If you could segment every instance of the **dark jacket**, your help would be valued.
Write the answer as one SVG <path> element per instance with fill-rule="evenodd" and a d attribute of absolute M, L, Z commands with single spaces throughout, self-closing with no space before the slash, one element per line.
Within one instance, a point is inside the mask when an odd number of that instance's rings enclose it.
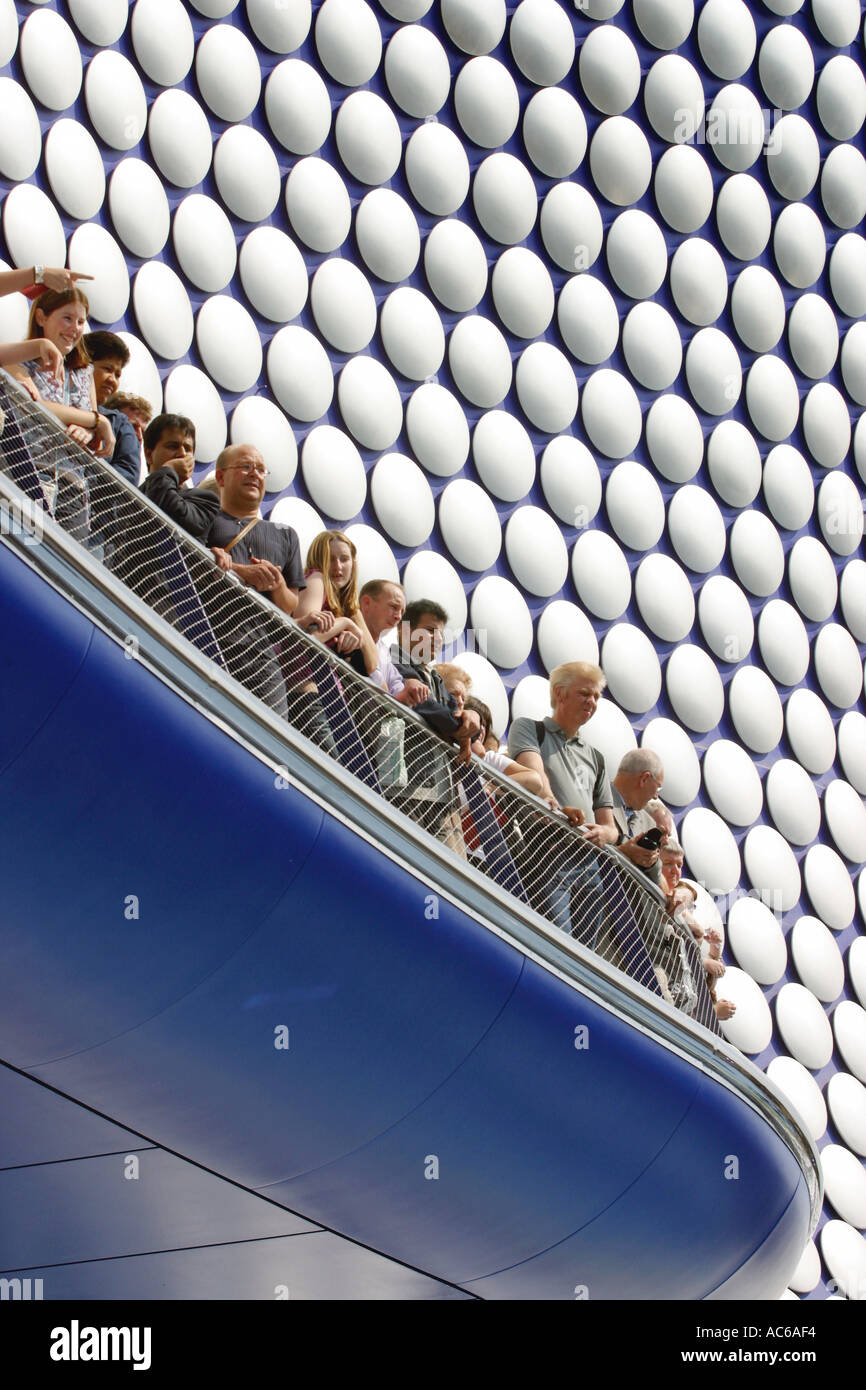
<path fill-rule="evenodd" d="M 149 472 L 140 488 L 146 496 L 180 526 L 196 539 L 205 542 L 220 507 L 220 496 L 212 490 L 199 488 L 185 489 L 180 486 L 178 475 L 169 465 Z"/>

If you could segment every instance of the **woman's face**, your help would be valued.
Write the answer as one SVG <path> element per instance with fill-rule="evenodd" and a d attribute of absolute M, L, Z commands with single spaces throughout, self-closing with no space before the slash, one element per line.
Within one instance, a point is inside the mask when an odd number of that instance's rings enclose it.
<path fill-rule="evenodd" d="M 64 357 L 70 353 L 79 341 L 86 327 L 87 315 L 84 304 L 74 301 L 59 307 L 47 315 L 42 310 L 37 310 L 37 321 L 42 327 L 44 336 L 56 345 Z"/>
<path fill-rule="evenodd" d="M 350 548 L 346 542 L 330 540 L 330 558 L 329 577 L 339 590 L 348 582 L 351 577 L 353 566 L 353 558 Z"/>

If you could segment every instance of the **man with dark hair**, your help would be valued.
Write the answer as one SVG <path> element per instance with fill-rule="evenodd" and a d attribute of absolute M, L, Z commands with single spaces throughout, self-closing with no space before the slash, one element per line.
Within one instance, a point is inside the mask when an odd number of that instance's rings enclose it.
<path fill-rule="evenodd" d="M 189 488 L 185 486 L 191 477 L 195 460 L 195 425 L 188 418 L 175 414 L 161 414 L 151 421 L 144 432 L 143 443 L 148 472 L 141 489 L 149 499 L 196 539 L 205 541 L 219 510 L 219 498 L 212 490 L 204 488 Z"/>
<path fill-rule="evenodd" d="M 138 485 L 141 463 L 140 444 L 128 419 L 118 411 L 108 406 L 109 399 L 116 389 L 122 372 L 130 357 L 129 349 L 119 336 L 107 331 L 95 331 L 84 336 L 83 342 L 92 363 L 94 387 L 99 412 L 109 420 L 115 437 L 115 448 L 108 463 L 134 486 Z M 77 427 L 71 426 L 68 431 L 78 439 Z"/>

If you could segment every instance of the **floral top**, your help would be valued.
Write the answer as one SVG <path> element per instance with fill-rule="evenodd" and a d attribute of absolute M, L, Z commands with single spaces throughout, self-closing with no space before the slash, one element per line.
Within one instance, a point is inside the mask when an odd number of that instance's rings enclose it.
<path fill-rule="evenodd" d="M 51 372 L 41 367 L 30 372 L 33 382 L 42 399 L 54 404 L 67 405 L 87 411 L 93 411 L 91 389 L 93 376 L 92 365 L 66 371 L 63 379 L 58 379 Z"/>

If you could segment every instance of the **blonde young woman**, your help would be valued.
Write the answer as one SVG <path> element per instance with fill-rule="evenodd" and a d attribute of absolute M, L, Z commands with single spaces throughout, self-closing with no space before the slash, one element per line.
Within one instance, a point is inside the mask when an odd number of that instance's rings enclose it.
<path fill-rule="evenodd" d="M 306 588 L 302 590 L 294 618 L 299 625 L 343 656 L 365 674 L 370 674 L 378 668 L 378 651 L 359 608 L 357 574 L 357 551 L 352 541 L 341 531 L 324 531 L 315 537 L 308 550 L 305 569 Z"/>

